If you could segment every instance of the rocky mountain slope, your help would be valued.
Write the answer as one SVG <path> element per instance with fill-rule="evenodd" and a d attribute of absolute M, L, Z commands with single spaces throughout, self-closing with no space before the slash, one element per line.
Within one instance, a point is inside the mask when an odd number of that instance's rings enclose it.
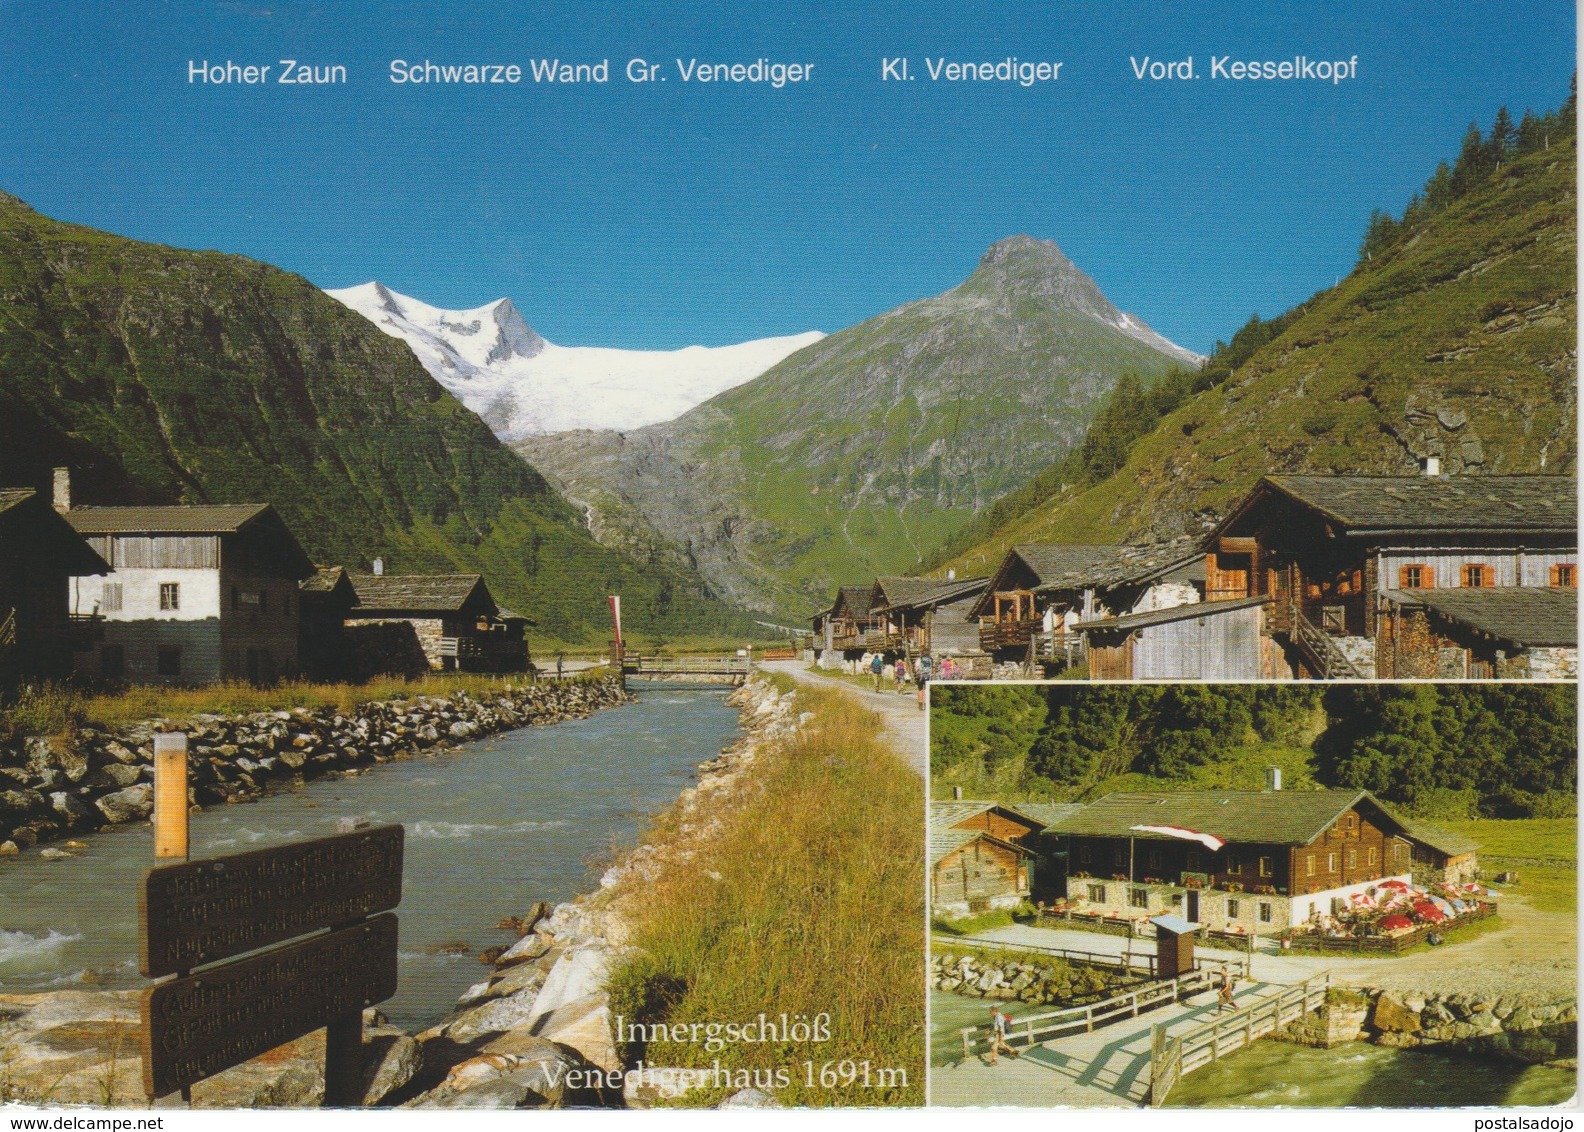
<path fill-rule="evenodd" d="M 752 608 L 800 618 L 821 605 L 837 582 L 908 571 L 980 506 L 1018 485 L 1080 440 L 1095 408 L 1124 372 L 1149 378 L 1197 359 L 1118 310 L 1053 243 L 1019 236 L 994 244 L 965 283 L 941 295 L 905 305 L 806 347 L 757 379 L 714 398 L 673 422 L 629 432 L 575 432 L 520 441 L 515 447 L 587 512 L 591 529 L 602 542 L 642 556 L 696 568 L 716 592 Z"/>
<path fill-rule="evenodd" d="M 499 600 L 541 621 L 541 633 L 567 640 L 603 639 L 606 593 L 621 593 L 634 628 L 740 630 L 746 623 L 711 600 L 694 578 L 662 566 L 641 567 L 598 545 L 548 484 L 427 374 L 409 350 L 299 277 L 242 257 L 156 246 L 49 219 L 0 193 L 0 485 L 48 485 L 51 466 L 72 465 L 78 503 L 271 502 L 318 562 L 360 566 L 378 554 L 394 572 L 483 570 Z"/>
<path fill-rule="evenodd" d="M 505 440 L 573 429 L 632 429 L 675 418 L 710 397 L 752 379 L 797 350 L 824 337 L 816 331 L 713 348 L 694 346 L 672 351 L 645 351 L 590 347 L 565 347 L 546 341 L 531 328 L 508 298 L 465 312 L 442 310 L 396 293 L 376 282 L 326 293 L 361 314 L 387 334 L 406 342 L 430 374 Z"/>
<path fill-rule="evenodd" d="M 1302 307 L 1279 335 L 1258 350 L 1223 383 L 1192 396 L 1132 447 L 1120 471 L 1090 486 L 1055 490 L 947 564 L 974 573 L 994 564 L 1011 544 L 1034 541 L 1101 542 L 1162 537 L 1205 530 L 1265 472 L 1414 474 L 1427 456 L 1438 456 L 1444 474 L 1571 472 L 1576 468 L 1577 390 L 1576 180 L 1574 140 L 1566 138 L 1500 167 L 1481 185 Z"/>

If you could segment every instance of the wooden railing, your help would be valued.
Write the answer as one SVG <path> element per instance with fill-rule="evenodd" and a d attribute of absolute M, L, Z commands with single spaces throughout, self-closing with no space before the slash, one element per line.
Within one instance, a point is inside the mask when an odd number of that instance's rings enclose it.
<path fill-rule="evenodd" d="M 956 937 L 934 936 L 934 942 L 940 946 L 960 946 L 980 950 L 998 950 L 1051 956 L 1072 964 L 1105 967 L 1150 978 L 1155 977 L 1157 957 L 1152 953 L 1127 954 L 1099 953 L 1084 950 L 1018 942 L 1011 942 L 973 937 Z M 1202 960 L 1195 959 L 1196 969 L 1204 964 Z"/>
<path fill-rule="evenodd" d="M 715 675 L 746 676 L 751 670 L 751 662 L 747 657 L 725 656 L 627 656 L 624 661 L 624 668 L 629 675 L 647 676 L 652 675 Z"/>
<path fill-rule="evenodd" d="M 1288 607 L 1293 639 L 1309 655 L 1322 679 L 1366 679 L 1365 675 L 1334 642 L 1330 636 L 1311 622 L 1295 604 Z"/>
<path fill-rule="evenodd" d="M 1323 1005 L 1330 985 L 1330 972 L 1322 972 L 1301 983 L 1284 989 L 1173 1037 L 1167 1037 L 1165 1026 L 1157 1025 L 1152 1029 L 1149 1103 L 1152 1108 L 1162 1105 L 1170 1091 L 1182 1077 L 1252 1043 L 1256 1039 L 1276 1031 Z"/>
<path fill-rule="evenodd" d="M 1204 990 L 1214 985 L 1218 974 L 1206 968 L 1188 974 L 1131 989 L 1091 1004 L 1064 1008 L 1018 1019 L 1007 1035 L 1007 1045 L 1019 1044 L 1025 1048 L 1073 1033 L 1091 1032 L 1100 1026 L 1127 1018 L 1137 1017 L 1140 1013 L 1177 1002 L 1181 998 Z M 988 1050 L 991 1027 L 980 1025 L 961 1030 L 964 1057 L 969 1058 Z"/>
<path fill-rule="evenodd" d="M 990 652 L 1008 648 L 1027 647 L 1032 636 L 1043 624 L 1042 619 L 1038 617 L 1013 621 L 995 621 L 982 618 L 980 628 L 980 646 L 983 651 Z"/>

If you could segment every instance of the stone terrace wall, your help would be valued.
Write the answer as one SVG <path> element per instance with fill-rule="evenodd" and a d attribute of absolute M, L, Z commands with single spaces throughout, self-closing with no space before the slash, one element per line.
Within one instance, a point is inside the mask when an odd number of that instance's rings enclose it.
<path fill-rule="evenodd" d="M 420 697 L 369 702 L 347 716 L 334 709 L 296 709 L 231 716 L 207 715 L 183 721 L 151 721 L 113 732 L 82 729 L 68 745 L 40 737 L 23 737 L 0 747 L 0 854 L 13 854 L 47 840 L 91 831 L 105 825 L 146 819 L 152 811 L 152 738 L 155 731 L 184 731 L 189 737 L 189 779 L 191 804 L 203 806 L 256 799 L 272 784 L 312 778 L 443 749 L 496 732 L 578 718 L 629 699 L 615 679 L 528 684 L 476 699 L 462 692 L 448 697 Z"/>

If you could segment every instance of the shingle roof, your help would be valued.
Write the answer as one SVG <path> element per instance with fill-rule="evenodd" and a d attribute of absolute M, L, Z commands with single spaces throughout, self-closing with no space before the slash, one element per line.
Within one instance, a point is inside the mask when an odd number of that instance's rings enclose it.
<path fill-rule="evenodd" d="M 480 574 L 436 575 L 374 575 L 357 574 L 350 576 L 359 601 L 353 612 L 364 610 L 459 612 L 483 581 Z"/>
<path fill-rule="evenodd" d="M 22 545 L 31 557 L 46 553 L 61 571 L 69 576 L 103 575 L 110 572 L 109 565 L 35 489 L 0 489 L 0 538 Z"/>
<path fill-rule="evenodd" d="M 1406 477 L 1277 475 L 1266 477 L 1260 482 L 1320 511 L 1353 534 L 1375 531 L 1521 531 L 1572 533 L 1577 530 L 1577 482 L 1572 476 L 1524 475 L 1410 476 Z"/>
<path fill-rule="evenodd" d="M 936 865 L 952 852 L 980 836 L 979 832 L 968 830 L 961 830 L 948 827 L 931 828 L 928 834 L 928 846 L 931 866 Z"/>
<path fill-rule="evenodd" d="M 1050 831 L 1061 834 L 1170 839 L 1163 835 L 1129 831 L 1133 825 L 1174 826 L 1212 835 L 1228 842 L 1304 845 L 1324 831 L 1340 814 L 1362 799 L 1369 802 L 1398 824 L 1402 822 L 1366 791 L 1348 789 L 1253 791 L 1125 792 L 1107 795 L 1053 825 Z"/>
<path fill-rule="evenodd" d="M 33 497 L 36 492 L 32 489 L 0 489 L 0 513 Z"/>
<path fill-rule="evenodd" d="M 875 612 L 907 608 L 921 608 L 937 605 L 972 595 L 983 589 L 989 579 L 981 578 L 951 581 L 905 577 L 883 577 L 876 580 L 876 585 L 882 600 L 871 608 Z"/>
<path fill-rule="evenodd" d="M 1071 627 L 1073 632 L 1127 631 L 1177 621 L 1214 616 L 1265 604 L 1273 600 L 1269 595 L 1257 595 L 1252 597 L 1223 601 L 1190 603 L 1142 613 L 1078 622 Z"/>
<path fill-rule="evenodd" d="M 224 534 L 236 532 L 270 509 L 269 504 L 241 504 L 233 505 L 74 507 L 64 516 L 80 534 L 153 533 L 188 534 Z"/>
<path fill-rule="evenodd" d="M 849 614 L 856 616 L 863 616 L 869 612 L 873 586 L 846 585 L 839 587 L 837 600 L 832 606 L 833 611 L 838 606 L 844 606 Z"/>
<path fill-rule="evenodd" d="M 1578 591 L 1571 587 L 1460 588 L 1443 589 L 1387 590 L 1385 596 L 1398 605 L 1422 606 L 1447 619 L 1495 639 L 1521 647 L 1551 646 L 1576 647 L 1578 643 Z"/>
<path fill-rule="evenodd" d="M 1087 572 L 1114 560 L 1121 549 L 1115 546 L 1044 544 L 1021 544 L 1013 547 L 1011 552 L 1018 556 L 1037 577 L 1036 588 L 1059 586 L 1071 579 L 1080 580 L 1087 576 Z"/>
<path fill-rule="evenodd" d="M 1082 803 L 1042 803 L 1020 802 L 1015 805 L 1018 812 L 1042 823 L 1047 828 L 1075 814 L 1085 808 Z"/>
<path fill-rule="evenodd" d="M 980 839 L 1027 857 L 1035 855 L 1029 850 L 1016 844 L 994 836 L 982 830 L 969 830 L 944 827 L 929 830 L 928 843 L 931 866 L 936 865 L 952 852 Z"/>
<path fill-rule="evenodd" d="M 1196 541 L 1186 536 L 1160 543 L 1106 548 L 1108 554 L 1086 561 L 1080 560 L 1060 571 L 1039 571 L 1041 580 L 1036 590 L 1063 589 L 1094 586 L 1100 588 L 1124 584 L 1136 584 L 1203 561 L 1203 551 L 1198 548 Z M 1200 564 L 1198 578 L 1203 578 L 1203 568 Z M 1097 548 L 1078 548 L 1086 551 Z"/>
<path fill-rule="evenodd" d="M 1469 838 L 1428 822 L 1417 819 L 1400 819 L 1409 836 L 1449 856 L 1460 856 L 1477 852 L 1478 844 Z"/>
<path fill-rule="evenodd" d="M 322 593 L 331 593 L 344 580 L 351 581 L 344 567 L 336 566 L 329 567 L 317 566 L 313 575 L 299 583 L 299 589 L 305 592 Z"/>

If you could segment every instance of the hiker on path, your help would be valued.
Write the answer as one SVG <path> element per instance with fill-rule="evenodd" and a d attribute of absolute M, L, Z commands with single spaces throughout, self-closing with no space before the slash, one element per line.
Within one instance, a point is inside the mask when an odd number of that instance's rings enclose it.
<path fill-rule="evenodd" d="M 874 692 L 878 694 L 882 691 L 882 683 L 884 668 L 884 660 L 882 655 L 877 653 L 873 657 L 870 663 L 870 668 L 873 676 Z"/>
<path fill-rule="evenodd" d="M 917 703 L 920 711 L 925 710 L 925 689 L 931 677 L 932 669 L 932 660 L 928 653 L 923 653 L 917 663 L 915 676 L 917 687 Z"/>
<path fill-rule="evenodd" d="M 1003 1052 L 1015 1059 L 1020 1054 L 1006 1042 L 1010 1018 L 997 1006 L 993 1005 L 989 1046 L 989 1065 L 998 1064 L 999 1054 Z"/>
<path fill-rule="evenodd" d="M 1233 996 L 1235 984 L 1235 980 L 1228 966 L 1223 965 L 1220 970 L 1220 979 L 1218 992 L 1217 1015 L 1221 1014 L 1223 1009 L 1236 1011 Z"/>
<path fill-rule="evenodd" d="M 895 677 L 896 691 L 900 694 L 905 693 L 905 686 L 908 676 L 908 664 L 905 657 L 899 657 L 895 666 Z"/>

